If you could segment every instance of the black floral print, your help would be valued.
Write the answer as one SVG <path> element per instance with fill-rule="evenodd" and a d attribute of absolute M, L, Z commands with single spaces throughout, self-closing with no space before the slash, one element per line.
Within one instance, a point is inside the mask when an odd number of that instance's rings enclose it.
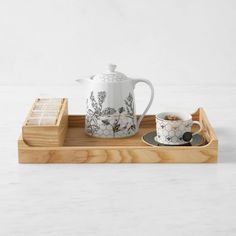
<path fill-rule="evenodd" d="M 134 120 L 134 101 L 133 97 L 131 93 L 130 92 L 128 96 L 125 100 L 127 114 L 129 115 L 132 120 L 132 126 L 131 124 L 128 128 L 128 133 L 130 133 L 136 130 L 136 126 Z"/>
<path fill-rule="evenodd" d="M 104 109 L 101 113 L 102 116 L 106 116 L 115 114 L 116 112 L 117 111 L 113 108 L 108 107 Z"/>
<path fill-rule="evenodd" d="M 87 111 L 86 120 L 86 124 L 87 132 L 92 135 L 97 134 L 100 129 L 99 121 L 101 121 L 104 126 L 109 127 L 112 131 L 114 138 L 119 133 L 125 131 L 127 135 L 134 133 L 136 130 L 136 124 L 134 114 L 134 104 L 133 97 L 130 92 L 128 96 L 124 101 L 125 106 L 119 107 L 116 111 L 116 109 L 111 107 L 107 107 L 103 108 L 103 104 L 106 98 L 106 91 L 101 91 L 97 93 L 97 97 L 96 99 L 93 91 L 92 91 L 88 100 L 87 101 Z M 123 115 L 130 119 L 131 121 L 125 124 L 121 124 L 120 120 Z M 88 107 L 89 102 L 91 106 Z"/>
<path fill-rule="evenodd" d="M 126 110 L 128 114 L 128 115 L 133 116 L 134 114 L 134 110 L 133 97 L 131 93 L 130 92 L 128 96 L 125 100 L 126 108 Z"/>
<path fill-rule="evenodd" d="M 100 108 L 105 100 L 106 96 L 106 92 L 104 91 L 100 91 L 102 92 L 98 92 L 98 101 Z"/>
<path fill-rule="evenodd" d="M 124 107 L 120 107 L 118 110 L 119 115 L 117 117 L 114 121 L 115 122 L 110 123 L 110 121 L 108 119 L 104 120 L 101 121 L 105 124 L 103 125 L 110 126 L 111 126 L 113 133 L 113 137 L 115 137 L 116 133 L 117 133 L 126 129 L 127 127 L 127 125 L 123 126 L 122 127 L 119 121 L 120 121 L 120 115 L 125 111 Z"/>

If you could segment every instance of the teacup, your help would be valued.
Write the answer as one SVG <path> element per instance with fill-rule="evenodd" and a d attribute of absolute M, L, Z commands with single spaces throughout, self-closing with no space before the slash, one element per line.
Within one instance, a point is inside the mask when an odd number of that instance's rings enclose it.
<path fill-rule="evenodd" d="M 202 131 L 202 125 L 201 123 L 197 121 L 193 121 L 192 118 L 191 114 L 187 113 L 177 112 L 162 112 L 164 113 L 157 114 L 156 117 L 156 131 L 157 135 L 155 139 L 157 142 L 162 144 L 169 145 L 182 145 L 186 144 L 190 142 L 192 138 L 192 135 L 194 135 Z M 192 133 L 192 128 L 193 124 L 195 124 L 199 126 L 199 128 L 196 132 Z"/>

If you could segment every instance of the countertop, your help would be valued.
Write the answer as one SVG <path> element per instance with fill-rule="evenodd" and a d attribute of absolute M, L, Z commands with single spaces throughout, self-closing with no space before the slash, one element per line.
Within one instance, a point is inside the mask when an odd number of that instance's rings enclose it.
<path fill-rule="evenodd" d="M 0 122 L 0 147 L 1 151 L 0 178 L 0 235 L 6 236 L 31 235 L 55 236 L 90 235 L 133 235 L 137 236 L 142 235 L 202 235 L 227 236 L 236 234 L 236 133 L 235 118 L 236 86 L 174 86 L 156 86 L 156 97 L 148 114 L 166 110 L 181 110 L 192 112 L 199 106 L 204 107 L 219 139 L 219 162 L 215 164 L 74 164 L 18 164 L 17 155 L 17 140 L 25 117 L 34 99 L 39 96 L 44 97 L 68 97 L 70 114 L 84 113 L 85 92 L 76 85 L 54 86 L 13 86 L 1 85 L 0 90 L 1 117 Z M 143 95 L 141 86 L 137 88 L 136 97 L 137 113 L 141 113 L 149 99 Z"/>

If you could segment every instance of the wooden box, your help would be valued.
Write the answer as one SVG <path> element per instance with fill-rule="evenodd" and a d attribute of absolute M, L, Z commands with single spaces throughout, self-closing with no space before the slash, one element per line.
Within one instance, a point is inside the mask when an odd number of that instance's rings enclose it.
<path fill-rule="evenodd" d="M 155 115 L 147 115 L 142 121 L 139 132 L 134 136 L 128 138 L 118 139 L 104 139 L 91 137 L 84 133 L 84 115 L 70 115 L 64 144 L 62 144 L 58 147 L 53 146 L 47 147 L 36 147 L 28 145 L 21 136 L 18 141 L 19 159 L 19 163 L 212 163 L 217 162 L 218 146 L 217 138 L 213 129 L 208 120 L 203 108 L 199 108 L 196 112 L 192 114 L 194 120 L 200 120 L 204 126 L 202 133 L 208 143 L 203 146 L 164 146 L 152 147 L 142 142 L 142 136 L 146 133 L 155 129 Z"/>
<path fill-rule="evenodd" d="M 66 135 L 68 127 L 68 100 L 64 98 L 57 104 L 56 111 L 53 107 L 54 110 L 50 109 L 50 104 L 48 105 L 49 109 L 46 111 L 48 116 L 41 118 L 44 113 L 40 110 L 35 109 L 35 107 L 40 106 L 44 106 L 39 103 L 40 99 L 36 99 L 26 119 L 22 128 L 22 139 L 26 145 L 37 147 L 51 147 L 62 146 L 64 142 Z M 32 114 L 39 112 L 39 113 L 35 119 Z M 53 117 L 49 117 L 53 112 Z M 44 121 L 44 123 L 40 124 L 38 123 Z M 48 121 L 49 123 L 45 123 Z"/>

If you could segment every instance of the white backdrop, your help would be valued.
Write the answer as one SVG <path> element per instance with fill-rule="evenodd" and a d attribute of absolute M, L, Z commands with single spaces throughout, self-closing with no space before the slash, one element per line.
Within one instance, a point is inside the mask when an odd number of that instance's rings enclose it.
<path fill-rule="evenodd" d="M 42 0 L 34 1 L 0 0 L 0 85 L 69 84 L 73 84 L 76 76 L 93 74 L 104 70 L 108 62 L 118 64 L 118 69 L 128 75 L 142 77 L 152 80 L 155 84 L 170 85 L 176 84 L 207 85 L 235 84 L 236 66 L 236 1 L 230 0 L 162 0 L 62 0 Z"/>

